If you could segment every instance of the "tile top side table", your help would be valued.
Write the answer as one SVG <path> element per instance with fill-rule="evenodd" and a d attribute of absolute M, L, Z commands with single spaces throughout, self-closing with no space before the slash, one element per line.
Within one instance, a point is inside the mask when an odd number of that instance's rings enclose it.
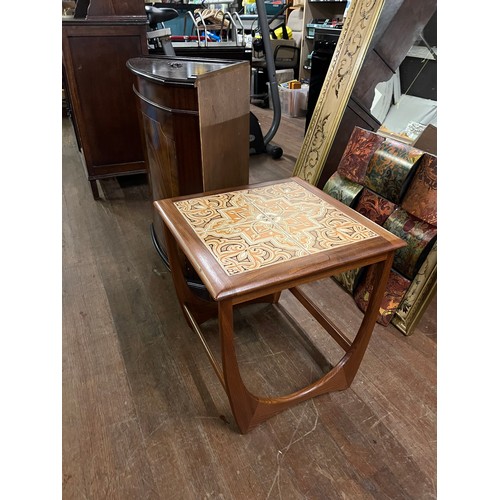
<path fill-rule="evenodd" d="M 178 299 L 188 324 L 200 337 L 213 367 L 227 394 L 235 420 L 241 432 L 246 433 L 261 422 L 293 405 L 324 393 L 348 388 L 355 376 L 365 352 L 374 326 L 387 281 L 395 251 L 405 245 L 403 241 L 303 180 L 293 177 L 286 179 L 197 195 L 184 196 L 156 201 L 154 205 L 166 225 L 168 255 Z M 340 361 L 317 381 L 289 395 L 270 398 L 255 396 L 247 390 L 239 371 L 233 340 L 233 308 L 237 305 L 257 301 L 278 302 L 281 290 L 291 291 L 345 352 Z M 368 265 L 375 265 L 376 285 L 371 294 L 369 305 L 354 340 L 350 341 L 300 289 L 299 285 L 325 278 L 344 271 Z M 204 283 L 213 301 L 205 301 L 193 293 L 185 283 L 181 254 L 186 256 Z M 222 367 L 205 341 L 199 324 L 218 315 L 221 346 Z"/>

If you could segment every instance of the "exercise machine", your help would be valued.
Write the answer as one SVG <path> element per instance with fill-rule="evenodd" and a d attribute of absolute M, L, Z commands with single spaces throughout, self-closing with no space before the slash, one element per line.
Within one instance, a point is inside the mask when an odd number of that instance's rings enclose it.
<path fill-rule="evenodd" d="M 273 118 L 269 129 L 266 134 L 263 134 L 261 126 L 255 114 L 250 111 L 249 155 L 266 153 L 276 160 L 284 154 L 282 148 L 270 142 L 277 132 L 281 119 L 281 109 L 277 84 L 275 63 L 270 41 L 270 32 L 264 0 L 256 0 L 256 7 L 261 38 L 262 49 L 264 53 L 267 69 L 270 91 L 270 97 L 273 107 Z M 175 51 L 171 39 L 171 29 L 163 27 L 163 23 L 178 17 L 177 9 L 145 5 L 150 30 L 147 33 L 147 38 L 153 49 L 162 49 L 164 55 L 175 56 Z M 271 22 L 278 17 L 274 16 Z"/>
<path fill-rule="evenodd" d="M 163 23 L 172 20 L 179 16 L 178 11 L 172 8 L 149 6 L 151 5 L 146 5 L 145 8 L 150 30 L 147 31 L 146 35 L 148 42 L 152 47 L 154 49 L 162 49 L 164 54 L 170 56 L 174 56 L 175 52 L 171 42 L 171 29 L 163 27 Z"/>
<path fill-rule="evenodd" d="M 269 82 L 269 91 L 273 109 L 273 117 L 270 128 L 264 136 L 259 122 L 256 116 L 250 111 L 250 154 L 260 154 L 264 153 L 269 154 L 272 158 L 277 159 L 281 157 L 283 153 L 282 148 L 272 143 L 271 142 L 279 127 L 281 119 L 281 107 L 279 97 L 278 86 L 276 78 L 276 71 L 273 51 L 271 47 L 269 23 L 267 17 L 265 4 L 264 0 L 256 0 L 256 7 L 258 19 L 259 29 L 261 35 L 262 51 L 264 52 Z"/>

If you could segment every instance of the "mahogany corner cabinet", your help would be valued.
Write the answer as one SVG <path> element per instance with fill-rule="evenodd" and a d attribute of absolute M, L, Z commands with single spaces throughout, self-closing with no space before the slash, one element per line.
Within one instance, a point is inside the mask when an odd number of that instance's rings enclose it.
<path fill-rule="evenodd" d="M 153 201 L 247 184 L 249 179 L 249 107 L 250 69 L 248 61 L 196 58 L 186 58 L 174 56 L 151 56 L 133 58 L 127 61 L 127 67 L 135 75 L 134 92 L 140 117 L 142 138 Z M 164 225 L 156 210 L 153 216 L 153 238 L 160 253 L 166 255 L 166 239 Z"/>

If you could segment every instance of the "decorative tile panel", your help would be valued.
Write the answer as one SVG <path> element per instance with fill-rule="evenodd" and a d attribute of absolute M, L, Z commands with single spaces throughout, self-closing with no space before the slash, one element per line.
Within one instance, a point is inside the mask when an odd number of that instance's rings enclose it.
<path fill-rule="evenodd" d="M 243 273 L 290 260 L 377 237 L 376 233 L 293 181 L 273 185 L 194 198 L 175 202 L 176 207 L 227 274 L 232 275 Z"/>

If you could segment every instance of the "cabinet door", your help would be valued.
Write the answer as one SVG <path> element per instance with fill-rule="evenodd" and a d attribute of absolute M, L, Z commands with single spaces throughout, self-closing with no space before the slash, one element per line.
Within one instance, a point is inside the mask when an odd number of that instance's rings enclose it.
<path fill-rule="evenodd" d="M 146 21 L 146 15 L 143 0 L 93 0 L 88 2 L 87 19 L 104 18 L 118 19 L 119 17 L 128 18 L 134 17 L 137 18 L 143 17 Z"/>
<path fill-rule="evenodd" d="M 144 145 L 148 163 L 148 172 L 153 200 L 158 200 L 175 196 L 191 194 L 203 191 L 200 149 L 198 115 L 178 115 L 166 110 L 158 109 L 153 105 L 141 100 L 139 106 L 142 114 Z"/>
<path fill-rule="evenodd" d="M 93 179 L 127 173 L 144 172 L 145 165 L 140 136 L 140 131 L 133 90 L 133 77 L 126 67 L 126 62 L 129 58 L 141 55 L 147 47 L 145 43 L 145 26 L 105 26 L 93 25 L 85 21 L 79 25 L 63 26 L 63 53 L 74 116 L 78 129 L 89 178 Z"/>
<path fill-rule="evenodd" d="M 137 102 L 138 109 L 141 116 L 144 150 L 147 160 L 147 169 L 152 200 L 159 200 L 176 196 L 203 192 L 203 182 L 201 164 L 199 118 L 197 113 L 178 113 L 157 102 L 170 103 L 175 110 L 175 104 L 186 104 L 190 101 L 191 107 L 195 104 L 196 94 L 196 89 L 170 89 L 166 87 L 157 86 L 138 78 Z M 153 223 L 155 235 L 158 244 L 165 254 L 167 246 L 164 224 L 156 209 L 153 213 Z"/>

